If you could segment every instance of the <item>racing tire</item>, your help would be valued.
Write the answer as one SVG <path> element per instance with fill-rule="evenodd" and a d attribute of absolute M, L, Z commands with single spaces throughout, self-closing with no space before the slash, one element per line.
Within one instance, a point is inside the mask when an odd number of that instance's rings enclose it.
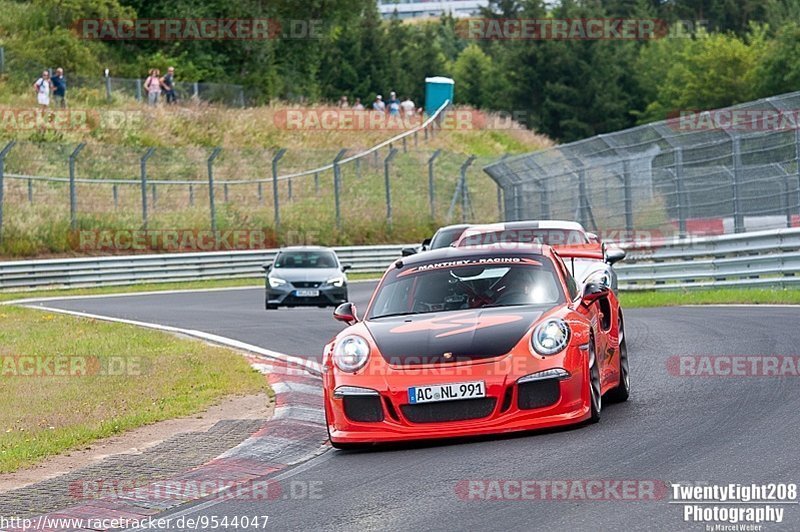
<path fill-rule="evenodd" d="M 602 409 L 602 392 L 599 368 L 596 355 L 594 339 L 592 338 L 589 345 L 588 360 L 588 384 L 590 400 L 590 416 L 588 422 L 592 424 L 600 421 Z"/>
<path fill-rule="evenodd" d="M 628 351 L 625 337 L 623 323 L 620 318 L 620 340 L 619 347 L 620 351 L 619 360 L 619 367 L 620 381 L 618 386 L 608 392 L 607 396 L 610 401 L 617 402 L 623 402 L 627 401 L 630 395 L 630 377 Z"/>
<path fill-rule="evenodd" d="M 278 309 L 278 305 L 274 304 L 266 304 L 266 309 L 269 310 L 274 310 Z"/>

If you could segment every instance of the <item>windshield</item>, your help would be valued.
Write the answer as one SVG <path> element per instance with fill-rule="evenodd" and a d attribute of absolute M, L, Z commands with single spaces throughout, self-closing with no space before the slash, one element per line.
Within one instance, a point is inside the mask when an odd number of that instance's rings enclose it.
<path fill-rule="evenodd" d="M 438 230 L 432 239 L 429 249 L 438 249 L 448 247 L 456 241 L 461 236 L 465 229 L 465 227 L 457 227 L 453 228 L 446 228 Z"/>
<path fill-rule="evenodd" d="M 551 261 L 544 257 L 533 258 L 511 257 L 460 259 L 409 267 L 405 270 L 393 270 L 380 286 L 370 313 L 370 318 L 378 318 L 392 315 L 417 314 L 479 308 L 524 305 L 541 305 L 552 306 L 564 301 L 564 294 Z"/>
<path fill-rule="evenodd" d="M 317 251 L 283 251 L 279 253 L 274 265 L 275 268 L 336 268 L 337 264 L 336 257 L 332 252 L 323 250 Z"/>
<path fill-rule="evenodd" d="M 466 231 L 459 243 L 459 247 L 464 246 L 472 246 L 501 243 L 531 243 L 555 246 L 572 246 L 590 243 L 585 233 L 577 230 L 553 229 L 506 229 L 497 231 L 476 233 Z"/>

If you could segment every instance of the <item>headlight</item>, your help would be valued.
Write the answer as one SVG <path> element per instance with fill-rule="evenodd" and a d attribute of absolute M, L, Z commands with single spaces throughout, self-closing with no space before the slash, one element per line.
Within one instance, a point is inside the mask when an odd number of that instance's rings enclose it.
<path fill-rule="evenodd" d="M 553 355 L 563 350 L 568 344 L 570 337 L 570 330 L 568 325 L 563 319 L 550 319 L 536 326 L 533 332 L 532 337 L 532 345 L 534 350 L 541 355 Z"/>
<path fill-rule="evenodd" d="M 287 281 L 283 279 L 275 277 L 269 277 L 268 280 L 269 283 L 272 288 L 276 288 L 283 285 L 287 284 Z"/>
<path fill-rule="evenodd" d="M 366 364 L 370 351 L 369 344 L 362 337 L 353 335 L 354 336 L 347 336 L 338 341 L 334 349 L 333 360 L 336 366 L 341 370 L 347 372 L 355 372 Z"/>
<path fill-rule="evenodd" d="M 327 279 L 326 283 L 335 287 L 341 287 L 343 286 L 345 281 L 344 277 L 333 277 L 335 278 Z"/>

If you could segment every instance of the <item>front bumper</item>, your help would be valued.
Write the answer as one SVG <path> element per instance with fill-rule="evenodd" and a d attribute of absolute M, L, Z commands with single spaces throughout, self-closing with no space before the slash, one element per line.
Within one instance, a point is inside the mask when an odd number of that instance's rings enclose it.
<path fill-rule="evenodd" d="M 330 285 L 321 285 L 317 287 L 309 288 L 298 288 L 289 283 L 285 285 L 274 288 L 267 283 L 266 290 L 266 305 L 285 306 L 335 306 L 347 301 L 348 297 L 347 285 L 345 284 L 341 287 L 337 287 Z M 298 295 L 298 290 L 310 290 L 318 290 L 319 295 L 310 297 Z"/>
<path fill-rule="evenodd" d="M 381 364 L 381 369 L 360 375 L 346 374 L 329 367 L 324 375 L 325 389 L 325 408 L 331 440 L 336 443 L 354 443 L 392 442 L 502 433 L 555 427 L 583 422 L 591 416 L 585 356 L 578 348 L 571 348 L 563 354 L 545 359 L 513 354 L 488 362 L 432 367 L 399 368 Z M 486 386 L 486 398 L 438 402 L 410 405 L 408 398 L 408 387 L 466 382 L 483 381 Z M 565 368 L 569 377 L 555 377 L 523 383 L 517 382 L 523 377 L 556 368 Z M 343 386 L 357 387 L 375 391 L 378 395 L 344 395 L 333 392 Z"/>

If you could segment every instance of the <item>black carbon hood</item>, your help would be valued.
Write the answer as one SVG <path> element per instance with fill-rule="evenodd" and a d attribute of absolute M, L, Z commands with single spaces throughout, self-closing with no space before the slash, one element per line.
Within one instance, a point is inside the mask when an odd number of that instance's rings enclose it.
<path fill-rule="evenodd" d="M 526 306 L 431 313 L 374 319 L 365 323 L 385 360 L 392 365 L 405 366 L 422 364 L 451 363 L 493 358 L 507 354 L 522 338 L 547 308 Z"/>

